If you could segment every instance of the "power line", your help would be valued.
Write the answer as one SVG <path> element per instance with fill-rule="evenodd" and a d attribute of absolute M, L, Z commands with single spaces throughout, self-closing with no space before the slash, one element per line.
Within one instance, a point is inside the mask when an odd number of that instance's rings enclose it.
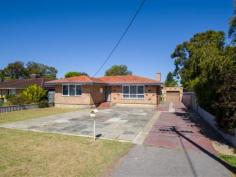
<path fill-rule="evenodd" d="M 139 6 L 137 10 L 134 14 L 134 15 L 131 19 L 131 20 L 128 25 L 125 29 L 124 31 L 117 42 L 116 42 L 114 46 L 106 58 L 102 64 L 98 69 L 93 76 L 93 77 L 97 75 L 108 61 L 111 57 L 114 52 L 117 48 L 122 40 L 125 36 L 131 26 L 139 13 L 141 10 L 146 0 L 142 0 L 142 1 Z"/>

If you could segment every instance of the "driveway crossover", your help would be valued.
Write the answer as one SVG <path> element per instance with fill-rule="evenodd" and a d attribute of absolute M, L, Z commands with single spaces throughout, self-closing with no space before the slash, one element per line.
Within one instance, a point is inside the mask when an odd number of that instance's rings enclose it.
<path fill-rule="evenodd" d="M 136 145 L 123 160 L 119 168 L 113 174 L 114 177 L 231 177 L 231 174 L 227 168 L 227 165 L 217 157 L 217 153 L 212 145 L 212 140 L 223 141 L 213 129 L 203 122 L 201 120 L 197 115 L 190 111 L 181 103 L 174 103 L 174 111 L 168 112 L 168 108 L 167 104 L 162 105 L 156 110 L 162 111 L 160 117 L 153 126 L 143 145 Z"/>

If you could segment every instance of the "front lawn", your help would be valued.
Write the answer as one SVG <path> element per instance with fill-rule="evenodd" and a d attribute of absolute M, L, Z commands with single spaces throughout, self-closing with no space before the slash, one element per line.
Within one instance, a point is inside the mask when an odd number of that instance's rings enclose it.
<path fill-rule="evenodd" d="M 101 140 L 97 140 L 95 143 L 92 138 L 87 138 L 54 134 L 23 131 L 0 128 L 0 176 L 20 176 L 29 177 L 33 176 L 56 177 L 73 177 L 77 176 L 86 177 L 94 177 L 103 175 L 112 167 L 113 163 L 126 153 L 132 145 L 129 143 L 123 143 L 115 141 Z"/>
<path fill-rule="evenodd" d="M 75 109 L 67 109 L 51 107 L 49 108 L 44 108 L 34 109 L 26 110 L 16 111 L 4 113 L 0 113 L 0 123 L 4 123 L 16 121 L 22 120 L 35 118 L 43 116 L 47 116 L 55 114 L 63 113 L 68 112 L 75 111 Z"/>

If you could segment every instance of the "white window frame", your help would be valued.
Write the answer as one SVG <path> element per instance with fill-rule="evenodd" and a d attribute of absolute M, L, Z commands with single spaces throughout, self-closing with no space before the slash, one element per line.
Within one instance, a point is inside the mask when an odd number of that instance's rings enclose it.
<path fill-rule="evenodd" d="M 81 96 L 82 94 L 82 87 L 81 84 L 62 84 L 62 89 L 61 87 L 62 91 L 62 96 L 66 96 L 70 97 L 77 96 Z M 75 87 L 75 95 L 70 95 L 70 85 L 74 85 Z M 68 86 L 68 95 L 64 95 L 63 92 L 63 86 Z M 76 93 L 76 89 L 78 85 L 79 86 L 81 87 L 81 94 L 77 95 Z"/>
<path fill-rule="evenodd" d="M 137 100 L 143 100 L 145 95 L 145 85 L 144 85 L 134 84 L 136 85 L 122 85 L 122 91 L 123 99 L 127 99 L 128 100 L 132 99 Z M 135 95 L 130 93 L 130 87 L 132 86 L 136 86 L 136 93 L 137 93 L 136 95 L 135 93 L 136 97 L 132 97 L 129 95 Z M 143 94 L 138 94 L 138 86 L 142 86 L 143 88 Z M 126 86 L 127 87 L 128 86 L 129 88 L 129 93 L 128 94 L 124 94 L 124 87 Z M 128 95 L 128 97 L 123 96 L 125 95 Z M 137 96 L 144 96 L 140 98 L 140 97 Z"/>

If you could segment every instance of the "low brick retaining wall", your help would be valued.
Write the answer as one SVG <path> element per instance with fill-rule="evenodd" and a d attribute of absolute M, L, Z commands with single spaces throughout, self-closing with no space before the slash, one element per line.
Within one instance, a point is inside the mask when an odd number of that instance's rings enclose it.
<path fill-rule="evenodd" d="M 27 105 L 20 105 L 6 106 L 0 107 L 0 113 L 9 112 L 21 110 L 32 109 L 39 108 L 38 104 L 31 104 Z"/>

